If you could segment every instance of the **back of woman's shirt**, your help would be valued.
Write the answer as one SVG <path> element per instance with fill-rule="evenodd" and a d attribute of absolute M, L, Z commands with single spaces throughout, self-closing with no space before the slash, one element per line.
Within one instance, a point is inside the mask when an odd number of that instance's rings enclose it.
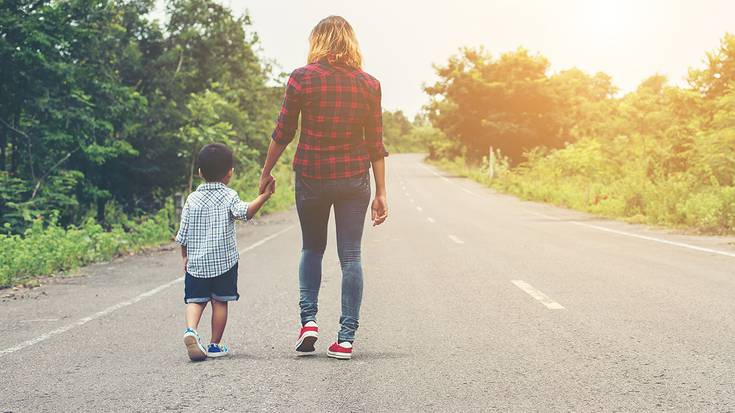
<path fill-rule="evenodd" d="M 340 179 L 361 175 L 368 171 L 371 162 L 387 156 L 382 140 L 381 90 L 379 81 L 364 71 L 337 64 L 331 64 L 323 60 L 295 70 L 289 78 L 281 111 L 272 138 L 279 144 L 286 145 L 293 139 L 298 125 L 298 118 L 301 113 L 301 132 L 293 168 L 304 177 L 316 179 Z"/>

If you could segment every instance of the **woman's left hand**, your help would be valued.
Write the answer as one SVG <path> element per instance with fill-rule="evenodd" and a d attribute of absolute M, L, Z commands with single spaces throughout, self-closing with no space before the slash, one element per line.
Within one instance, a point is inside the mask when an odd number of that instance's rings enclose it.
<path fill-rule="evenodd" d="M 383 195 L 377 195 L 372 203 L 371 211 L 373 226 L 381 225 L 387 218 L 388 214 L 387 197 Z"/>
<path fill-rule="evenodd" d="M 271 183 L 275 183 L 275 179 L 270 173 L 266 174 L 264 174 L 266 173 L 262 174 L 259 183 L 259 194 L 261 194 L 265 192 Z M 274 184 L 273 191 L 274 193 L 275 191 L 275 186 Z"/>

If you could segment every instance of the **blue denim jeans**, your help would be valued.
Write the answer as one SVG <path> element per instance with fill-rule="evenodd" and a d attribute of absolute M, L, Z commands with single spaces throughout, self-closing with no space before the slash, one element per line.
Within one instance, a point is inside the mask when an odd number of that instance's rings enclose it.
<path fill-rule="evenodd" d="M 342 272 L 342 283 L 340 329 L 338 336 L 338 341 L 353 341 L 359 324 L 359 313 L 362 299 L 363 285 L 363 274 L 361 262 L 361 242 L 366 213 L 371 194 L 369 174 L 344 179 L 321 180 L 302 177 L 297 173 L 295 186 L 296 204 L 301 226 L 303 243 L 299 272 L 300 292 L 300 315 L 302 324 L 315 320 L 318 309 L 318 297 L 322 275 L 322 260 L 326 246 L 330 209 L 334 206 L 338 254 Z"/>

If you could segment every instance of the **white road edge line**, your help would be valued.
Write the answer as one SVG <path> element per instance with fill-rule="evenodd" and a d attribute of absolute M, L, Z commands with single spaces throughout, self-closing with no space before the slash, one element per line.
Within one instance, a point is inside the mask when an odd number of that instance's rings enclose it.
<path fill-rule="evenodd" d="M 545 294 L 522 280 L 511 280 L 511 284 L 512 283 L 548 308 L 554 310 L 566 309 L 562 305 L 554 301 L 549 297 Z"/>
<path fill-rule="evenodd" d="M 425 169 L 427 170 L 434 175 L 446 181 L 451 183 L 451 181 L 449 179 L 433 170 L 427 166 L 422 164 L 421 166 Z"/>
<path fill-rule="evenodd" d="M 14 346 L 0 350 L 0 357 L 19 351 L 57 335 L 64 333 L 74 328 L 86 324 L 91 321 L 98 319 L 122 308 L 129 306 L 158 293 L 177 283 L 183 281 L 184 277 L 179 277 L 141 294 L 133 298 L 116 304 L 91 315 L 80 319 L 72 323 L 50 331 L 34 338 L 20 343 Z M 295 227 L 292 225 L 253 244 L 243 249 L 239 253 L 240 255 L 262 245 L 272 239 Z"/>
<path fill-rule="evenodd" d="M 464 241 L 457 237 L 458 236 L 452 235 L 451 234 L 447 236 L 454 242 L 458 244 L 464 244 Z"/>
<path fill-rule="evenodd" d="M 429 167 L 425 165 L 421 165 L 422 167 L 432 173 L 433 175 L 438 177 L 454 186 L 458 187 L 460 189 L 465 192 L 474 196 L 475 196 L 479 195 L 455 182 L 453 182 L 443 175 L 440 174 L 433 170 Z"/>
<path fill-rule="evenodd" d="M 585 223 L 577 221 L 566 221 L 567 223 L 585 227 L 619 235 L 656 242 L 664 244 L 693 250 L 702 252 L 715 254 L 735 258 L 735 253 L 712 249 L 675 241 L 671 241 L 659 238 L 637 234 L 633 233 Z M 560 218 L 555 217 L 534 211 L 527 210 L 529 213 L 549 219 L 557 221 L 561 221 Z"/>
<path fill-rule="evenodd" d="M 436 222 L 434 218 L 430 217 L 427 217 L 427 219 L 431 224 L 432 222 L 432 224 Z"/>
<path fill-rule="evenodd" d="M 571 221 L 568 223 L 595 229 L 602 231 L 635 238 L 657 242 L 664 244 L 685 248 L 702 252 L 712 253 L 735 258 L 735 253 L 712 249 L 679 242 L 673 241 L 642 235 L 627 232 L 603 227 L 595 225 L 583 223 L 581 222 Z"/>

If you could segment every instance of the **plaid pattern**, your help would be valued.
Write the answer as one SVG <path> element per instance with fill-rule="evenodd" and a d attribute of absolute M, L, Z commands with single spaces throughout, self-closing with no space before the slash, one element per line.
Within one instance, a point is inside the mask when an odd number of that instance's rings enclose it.
<path fill-rule="evenodd" d="M 298 118 L 301 113 L 301 133 L 293 164 L 295 170 L 305 177 L 316 179 L 336 179 L 353 177 L 366 173 L 371 163 L 388 155 L 382 140 L 381 90 L 379 81 L 364 71 L 321 61 L 295 70 L 289 77 L 281 110 L 271 139 L 285 146 L 293 140 L 298 124 Z"/>
<path fill-rule="evenodd" d="M 210 182 L 199 185 L 196 190 L 189 195 L 183 208 L 180 227 L 175 239 L 176 242 L 187 248 L 188 261 L 187 272 L 195 277 L 204 278 L 212 278 L 225 273 L 238 262 L 239 255 L 236 244 L 234 223 L 234 219 L 247 220 L 247 214 L 248 204 L 240 200 L 237 192 L 229 188 L 221 182 Z"/>

